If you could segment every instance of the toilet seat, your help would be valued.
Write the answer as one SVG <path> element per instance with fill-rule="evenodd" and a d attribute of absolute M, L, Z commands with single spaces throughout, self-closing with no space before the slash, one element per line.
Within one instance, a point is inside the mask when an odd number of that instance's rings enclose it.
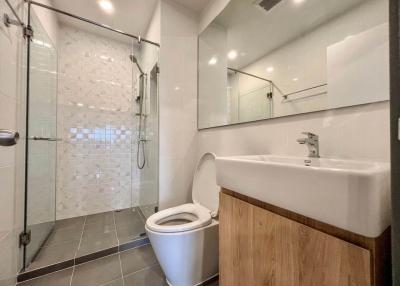
<path fill-rule="evenodd" d="M 150 216 L 146 222 L 146 227 L 152 231 L 162 233 L 175 233 L 188 231 L 204 227 L 212 223 L 212 218 L 218 216 L 219 198 L 219 193 L 220 187 L 216 184 L 215 154 L 211 153 L 205 153 L 200 160 L 197 166 L 194 176 L 192 190 L 192 197 L 193 203 L 185 204 L 167 209 L 161 211 Z"/>
<path fill-rule="evenodd" d="M 199 204 L 195 203 L 196 204 L 186 204 L 164 210 L 154 214 L 148 218 L 146 222 L 146 226 L 151 230 L 156 232 L 169 233 L 181 232 L 188 231 L 206 226 L 212 222 L 212 218 L 209 210 Z M 180 219 L 180 216 L 185 219 L 187 218 L 187 214 L 193 215 L 195 219 L 190 222 L 181 224 L 173 225 L 166 225 L 160 224 L 160 222 L 164 223 L 168 222 L 169 217 L 176 219 Z"/>

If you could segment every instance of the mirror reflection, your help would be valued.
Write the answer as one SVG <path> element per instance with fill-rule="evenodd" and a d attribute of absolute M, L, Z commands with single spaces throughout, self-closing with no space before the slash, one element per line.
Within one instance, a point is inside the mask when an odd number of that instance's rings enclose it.
<path fill-rule="evenodd" d="M 231 0 L 221 13 L 199 36 L 199 96 L 198 125 L 200 129 L 259 120 L 388 100 L 389 96 L 389 47 L 388 0 L 345 0 L 341 1 L 321 0 L 257 0 Z"/>

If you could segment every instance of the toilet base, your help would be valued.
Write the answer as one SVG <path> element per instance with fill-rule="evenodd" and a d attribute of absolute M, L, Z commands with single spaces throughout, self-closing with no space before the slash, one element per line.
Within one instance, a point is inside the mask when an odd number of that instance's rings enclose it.
<path fill-rule="evenodd" d="M 200 285 L 219 274 L 218 263 L 218 221 L 214 219 L 210 225 L 189 231 L 173 233 L 165 233 L 155 232 L 145 227 L 155 254 L 162 269 L 167 279 L 168 286 L 193 286 Z"/>
<path fill-rule="evenodd" d="M 204 281 L 199 283 L 195 285 L 192 286 L 197 286 L 204 285 L 204 283 L 206 283 L 211 280 L 214 279 L 214 278 L 219 276 L 219 273 L 218 273 L 214 275 Z M 165 279 L 168 286 L 173 286 L 168 280 L 167 278 Z"/>

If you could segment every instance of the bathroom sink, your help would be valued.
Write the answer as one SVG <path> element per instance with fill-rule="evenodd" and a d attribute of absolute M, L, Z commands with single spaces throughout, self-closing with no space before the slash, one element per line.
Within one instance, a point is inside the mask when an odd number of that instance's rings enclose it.
<path fill-rule="evenodd" d="M 337 227 L 368 237 L 378 237 L 390 224 L 390 168 L 388 163 L 318 158 L 280 156 L 270 155 L 255 155 L 253 156 L 218 157 L 216 161 L 217 177 L 217 183 L 222 187 L 259 200 L 294 212 Z"/>

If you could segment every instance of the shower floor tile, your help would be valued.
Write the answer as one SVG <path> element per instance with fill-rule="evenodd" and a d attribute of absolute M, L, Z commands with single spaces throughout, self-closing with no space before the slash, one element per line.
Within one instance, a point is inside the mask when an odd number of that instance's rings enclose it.
<path fill-rule="evenodd" d="M 35 258 L 25 271 L 31 271 L 54 265 L 55 264 L 81 258 L 98 252 L 117 247 L 122 244 L 130 243 L 144 237 L 145 231 L 144 225 L 145 223 L 144 219 L 137 208 L 113 211 L 56 221 L 53 231 L 37 254 Z"/>

